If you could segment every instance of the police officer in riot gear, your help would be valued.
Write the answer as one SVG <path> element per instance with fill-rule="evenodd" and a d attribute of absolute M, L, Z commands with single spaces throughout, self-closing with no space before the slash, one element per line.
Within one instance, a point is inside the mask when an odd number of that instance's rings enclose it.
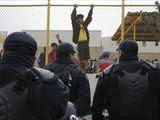
<path fill-rule="evenodd" d="M 0 94 L 0 120 L 58 120 L 63 117 L 66 111 L 67 104 L 68 100 L 68 88 L 57 78 L 59 77 L 49 71 L 38 68 L 33 68 L 37 46 L 36 42 L 33 37 L 28 34 L 24 32 L 14 32 L 9 35 L 6 39 L 3 46 L 4 51 L 2 56 L 2 60 L 0 62 L 0 87 L 1 85 Z"/>
<path fill-rule="evenodd" d="M 93 120 L 101 120 L 104 118 L 102 114 L 103 110 L 107 108 L 109 115 L 109 120 L 159 120 L 160 106 L 159 108 L 158 98 L 160 91 L 160 71 L 155 65 L 142 61 L 143 62 L 138 61 L 138 45 L 135 41 L 131 40 L 125 40 L 120 43 L 118 50 L 120 55 L 119 59 L 119 63 L 112 65 L 103 72 L 99 78 L 96 88 L 93 101 L 93 117 L 92 115 Z"/>
<path fill-rule="evenodd" d="M 73 47 L 70 43 L 67 43 L 63 42 L 58 46 L 56 51 L 57 53 L 57 58 L 53 63 L 46 66 L 45 69 L 49 70 L 59 75 L 60 79 L 64 82 L 63 83 L 69 87 L 69 101 L 70 101 L 74 104 L 77 111 L 78 116 L 84 116 L 90 113 L 90 88 L 88 79 L 86 75 L 81 69 L 74 65 L 73 60 L 75 57 L 74 58 L 75 51 Z"/>

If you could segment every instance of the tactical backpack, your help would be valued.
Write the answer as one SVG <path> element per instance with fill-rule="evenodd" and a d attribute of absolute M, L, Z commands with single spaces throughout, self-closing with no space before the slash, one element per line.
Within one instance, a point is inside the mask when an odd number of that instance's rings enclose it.
<path fill-rule="evenodd" d="M 25 115 L 25 102 L 27 93 L 27 89 L 26 88 L 29 84 L 29 82 L 32 82 L 28 80 L 27 82 L 23 77 L 26 77 L 24 76 L 17 72 L 17 71 L 9 69 L 10 68 L 6 68 L 4 69 L 0 69 L 0 73 L 1 73 L 0 77 L 1 81 L 3 81 L 4 78 L 5 80 L 7 79 L 2 77 L 6 77 L 7 75 L 12 76 L 12 82 L 6 85 L 1 88 L 0 89 L 0 120 L 15 120 L 22 119 L 26 120 L 27 119 Z"/>
<path fill-rule="evenodd" d="M 64 64 L 60 69 L 59 66 L 56 64 L 52 64 L 53 66 L 51 67 L 55 68 L 51 70 L 53 70 L 52 73 L 53 71 L 56 75 L 60 76 L 59 77 L 66 86 L 71 87 L 72 85 L 72 79 L 70 75 L 70 74 L 72 71 L 76 66 L 72 64 Z"/>
<path fill-rule="evenodd" d="M 26 73 L 23 75 L 22 75 L 18 72 L 8 69 L 0 69 L 1 73 L 7 73 L 8 75 L 12 75 L 14 80 L 10 83 L 1 88 L 0 89 L 0 120 L 42 120 L 57 120 L 56 116 L 55 116 L 53 111 L 51 112 L 48 110 L 37 107 L 39 106 L 34 106 L 34 102 L 33 105 L 31 102 L 33 98 L 30 98 L 31 95 L 28 94 L 29 90 L 28 88 L 33 86 L 34 88 L 36 85 L 40 87 L 38 90 L 43 94 L 42 85 L 42 80 L 40 80 L 38 76 L 35 73 L 36 70 L 34 69 L 26 69 Z M 41 99 L 42 107 L 45 103 L 46 102 L 42 102 L 46 99 L 42 97 Z M 30 92 L 32 92 L 31 90 Z"/>
<path fill-rule="evenodd" d="M 148 63 L 142 62 L 135 65 L 141 65 L 142 67 L 143 68 L 135 72 L 131 73 L 123 69 L 128 66 L 124 64 L 123 65 L 119 64 L 113 65 L 111 69 L 110 75 L 109 75 L 111 78 L 109 86 L 109 90 L 107 98 L 108 102 L 107 107 L 109 111 L 110 115 L 112 119 L 116 118 L 118 120 L 130 119 L 131 120 L 141 119 L 150 120 L 150 117 L 152 120 L 154 119 L 156 120 L 159 116 L 158 94 L 152 83 L 153 80 L 154 82 L 153 73 L 153 69 Z"/>

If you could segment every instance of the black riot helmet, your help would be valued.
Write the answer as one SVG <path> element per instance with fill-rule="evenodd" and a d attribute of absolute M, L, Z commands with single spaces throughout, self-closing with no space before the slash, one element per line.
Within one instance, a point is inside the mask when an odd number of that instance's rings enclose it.
<path fill-rule="evenodd" d="M 75 51 L 73 47 L 70 43 L 63 42 L 57 47 L 56 52 L 57 54 L 57 58 L 68 58 L 69 57 L 69 53 L 74 54 L 75 52 Z"/>
<path fill-rule="evenodd" d="M 25 32 L 14 32 L 12 33 L 5 39 L 4 44 L 3 46 L 4 50 L 11 51 L 19 52 L 27 55 L 35 55 L 35 54 L 37 50 L 37 44 L 33 37 Z"/>
<path fill-rule="evenodd" d="M 138 52 L 138 45 L 136 41 L 128 39 L 124 40 L 120 43 L 120 44 L 117 50 L 120 50 L 126 53 L 135 54 L 139 53 Z"/>

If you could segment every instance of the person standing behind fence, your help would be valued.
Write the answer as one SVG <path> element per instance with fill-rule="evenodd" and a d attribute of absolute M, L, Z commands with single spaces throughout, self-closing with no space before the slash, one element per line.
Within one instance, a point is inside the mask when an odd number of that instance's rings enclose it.
<path fill-rule="evenodd" d="M 51 51 L 49 55 L 49 63 L 53 63 L 55 61 L 56 57 L 56 49 L 58 45 L 56 44 L 58 43 L 53 42 L 51 45 Z"/>
<path fill-rule="evenodd" d="M 42 54 L 41 52 L 38 59 L 38 64 L 40 68 L 43 68 L 45 65 L 45 59 L 46 51 L 46 47 L 44 47 L 43 50 Z"/>
<path fill-rule="evenodd" d="M 88 28 L 87 28 L 90 23 L 92 20 L 92 16 L 94 5 L 89 6 L 91 7 L 91 8 L 85 21 L 83 21 L 84 15 L 80 14 L 77 15 L 77 13 L 76 9 L 78 6 L 79 5 L 75 4 L 71 16 L 73 31 L 73 41 L 76 45 L 77 43 L 78 56 L 80 63 L 81 67 L 84 69 L 86 69 L 88 66 L 88 59 L 90 59 L 89 42 L 89 33 Z"/>
<path fill-rule="evenodd" d="M 49 63 L 53 63 L 55 61 L 56 57 L 56 49 L 58 45 L 57 46 L 57 43 L 53 42 L 51 45 L 51 53 L 49 55 Z M 61 38 L 60 40 L 60 36 L 61 35 L 57 34 L 55 36 L 58 41 L 58 43 L 59 44 L 63 43 L 62 42 Z"/>
<path fill-rule="evenodd" d="M 62 42 L 62 41 L 58 32 L 55 36 L 58 41 L 58 44 L 61 44 Z"/>
<path fill-rule="evenodd" d="M 95 72 L 97 73 L 101 72 L 105 69 L 110 65 L 114 63 L 109 59 L 109 53 L 110 55 L 109 51 L 104 51 L 100 57 L 99 56 L 100 61 L 98 70 Z"/>

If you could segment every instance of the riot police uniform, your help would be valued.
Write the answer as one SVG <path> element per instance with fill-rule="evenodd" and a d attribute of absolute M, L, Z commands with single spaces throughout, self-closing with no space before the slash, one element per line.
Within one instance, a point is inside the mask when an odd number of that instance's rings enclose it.
<path fill-rule="evenodd" d="M 1 105 L 0 114 L 0 120 L 53 120 L 57 120 L 63 117 L 66 111 L 67 104 L 68 100 L 68 89 L 58 78 L 55 74 L 43 69 L 33 68 L 34 58 L 37 49 L 37 45 L 35 41 L 31 36 L 24 32 L 14 32 L 7 37 L 5 41 L 3 46 L 4 50 L 2 61 L 0 61 L 0 87 L 1 85 L 0 94 L 0 101 Z"/>
<path fill-rule="evenodd" d="M 74 104 L 77 111 L 78 116 L 82 116 L 86 115 L 90 113 L 90 88 L 88 79 L 86 75 L 81 69 L 76 67 L 73 62 L 69 57 L 69 54 L 72 53 L 72 54 L 75 53 L 75 52 L 72 45 L 68 43 L 64 43 L 64 42 L 60 44 L 57 49 L 57 58 L 53 63 L 46 66 L 45 69 L 49 70 L 59 75 L 61 79 L 69 88 L 69 101 L 70 101 Z M 63 76 L 65 76 L 66 73 L 68 78 L 67 77 L 64 81 L 62 77 Z"/>
<path fill-rule="evenodd" d="M 107 69 L 103 72 L 103 73 L 99 78 L 96 88 L 93 101 L 93 120 L 101 120 L 104 118 L 102 114 L 103 110 L 107 109 L 109 113 L 109 120 L 159 120 L 159 99 L 158 99 L 160 92 L 160 83 L 159 79 L 160 75 L 160 71 L 156 66 L 149 63 L 143 61 L 143 62 L 138 61 L 137 52 L 138 54 L 138 46 L 136 42 L 131 40 L 124 40 L 124 41 L 120 43 L 119 50 L 123 51 L 122 52 L 121 55 L 119 59 L 119 63 L 112 65 Z"/>

